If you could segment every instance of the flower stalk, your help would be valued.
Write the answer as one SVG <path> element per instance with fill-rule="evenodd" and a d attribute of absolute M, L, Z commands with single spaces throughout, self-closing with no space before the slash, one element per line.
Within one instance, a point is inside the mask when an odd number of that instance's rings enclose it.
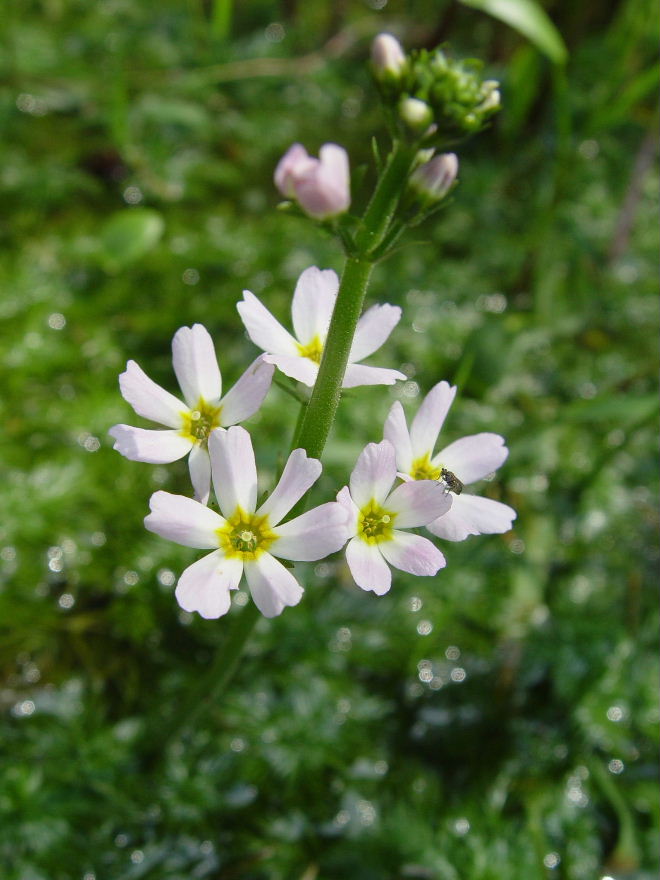
<path fill-rule="evenodd" d="M 320 365 L 318 376 L 296 437 L 296 442 L 311 457 L 320 458 L 331 429 L 340 399 L 342 383 L 356 327 L 362 311 L 372 269 L 377 260 L 376 251 L 385 239 L 399 202 L 407 184 L 408 175 L 414 161 L 415 150 L 403 144 L 397 144 L 393 151 L 364 214 L 355 239 L 356 253 L 347 258 Z"/>

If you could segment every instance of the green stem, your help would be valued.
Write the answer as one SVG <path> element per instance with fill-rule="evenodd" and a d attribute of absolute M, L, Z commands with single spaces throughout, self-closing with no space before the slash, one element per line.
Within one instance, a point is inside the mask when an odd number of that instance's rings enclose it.
<path fill-rule="evenodd" d="M 332 426 L 341 394 L 341 389 L 356 326 L 361 313 L 368 282 L 373 266 L 370 260 L 349 257 L 344 270 L 325 345 L 318 376 L 297 437 L 297 446 L 305 450 L 310 457 L 320 458 Z"/>
<path fill-rule="evenodd" d="M 347 258 L 323 352 L 318 376 L 297 437 L 297 444 L 311 457 L 320 458 L 331 429 L 339 402 L 344 375 L 357 324 L 362 311 L 368 283 L 375 260 L 373 253 L 383 241 L 388 232 L 405 185 L 414 156 L 414 149 L 400 144 L 393 150 L 360 225 L 356 238 L 359 255 Z"/>
<path fill-rule="evenodd" d="M 296 427 L 292 448 L 303 448 L 310 457 L 320 458 L 331 429 L 340 398 L 344 375 L 357 324 L 361 314 L 369 280 L 376 258 L 374 253 L 386 237 L 405 186 L 416 151 L 405 145 L 398 145 L 392 152 L 359 227 L 356 238 L 357 255 L 347 258 L 323 352 L 317 379 L 308 404 L 302 406 L 300 420 Z M 158 742 L 164 743 L 191 726 L 194 720 L 221 695 L 236 669 L 242 651 L 259 617 L 256 607 L 252 602 L 235 619 L 226 640 L 195 694 L 183 711 L 178 711 L 171 727 Z"/>

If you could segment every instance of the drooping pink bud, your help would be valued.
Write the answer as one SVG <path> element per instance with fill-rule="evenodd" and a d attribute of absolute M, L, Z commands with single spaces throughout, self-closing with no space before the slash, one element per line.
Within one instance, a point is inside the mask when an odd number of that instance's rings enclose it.
<path fill-rule="evenodd" d="M 348 156 L 343 148 L 335 144 L 326 144 L 321 147 L 318 159 L 309 156 L 301 145 L 295 143 L 279 162 L 275 172 L 275 183 L 282 194 L 289 198 L 295 199 L 309 216 L 322 220 L 333 217 L 345 212 L 350 204 L 350 180 Z"/>
<path fill-rule="evenodd" d="M 434 157 L 429 161 L 415 169 L 411 175 L 409 182 L 412 189 L 430 201 L 436 202 L 444 198 L 455 182 L 458 172 L 458 159 L 454 153 L 446 153 Z"/>
<path fill-rule="evenodd" d="M 406 63 L 405 55 L 398 40 L 389 33 L 381 33 L 374 38 L 371 48 L 371 58 L 375 74 L 378 79 L 389 78 L 398 79 Z"/>

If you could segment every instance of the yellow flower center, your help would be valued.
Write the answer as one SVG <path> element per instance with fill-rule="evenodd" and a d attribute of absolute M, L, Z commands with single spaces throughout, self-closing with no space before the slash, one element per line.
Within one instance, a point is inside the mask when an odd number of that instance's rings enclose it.
<path fill-rule="evenodd" d="M 298 348 L 300 356 L 305 357 L 317 364 L 320 364 L 323 350 L 323 344 L 317 334 L 306 346 L 298 344 Z"/>
<path fill-rule="evenodd" d="M 375 544 L 392 539 L 393 525 L 396 514 L 383 508 L 372 499 L 360 512 L 358 518 L 358 536 L 367 543 Z"/>
<path fill-rule="evenodd" d="M 427 453 L 422 457 L 416 459 L 411 466 L 410 475 L 414 480 L 440 480 L 442 468 L 438 467 L 434 467 L 431 462 L 429 454 Z"/>
<path fill-rule="evenodd" d="M 216 531 L 220 547 L 227 558 L 240 558 L 245 561 L 256 560 L 273 542 L 277 536 L 270 528 L 267 515 L 259 516 L 255 514 L 248 514 L 239 507 L 231 517 L 227 519 L 226 525 Z"/>
<path fill-rule="evenodd" d="M 180 433 L 185 437 L 195 442 L 205 446 L 211 431 L 215 428 L 220 426 L 221 407 L 212 405 L 208 403 L 201 397 L 196 406 L 189 411 L 182 413 L 183 423 L 183 427 Z"/>
<path fill-rule="evenodd" d="M 457 495 L 460 495 L 464 487 L 460 479 L 451 471 L 441 465 L 436 467 L 431 463 L 429 454 L 427 452 L 424 456 L 419 458 L 414 461 L 409 472 L 411 477 L 415 480 L 435 480 L 444 483 L 446 492 L 452 492 Z"/>

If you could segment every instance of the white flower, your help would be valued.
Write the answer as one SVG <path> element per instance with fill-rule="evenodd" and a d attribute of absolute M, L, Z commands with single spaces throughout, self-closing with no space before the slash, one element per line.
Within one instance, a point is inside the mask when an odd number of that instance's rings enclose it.
<path fill-rule="evenodd" d="M 451 541 L 462 541 L 470 535 L 502 533 L 509 530 L 517 513 L 507 505 L 491 499 L 463 492 L 463 486 L 476 482 L 496 470 L 507 459 L 508 451 L 501 436 L 493 433 L 482 433 L 464 437 L 445 447 L 434 456 L 433 451 L 439 433 L 456 392 L 456 388 L 443 381 L 435 386 L 424 399 L 413 421 L 409 433 L 403 408 L 399 402 L 393 403 L 385 424 L 384 436 L 394 445 L 399 476 L 405 480 L 440 480 L 453 497 L 453 502 L 449 511 L 426 526 L 433 534 Z"/>
<path fill-rule="evenodd" d="M 285 374 L 311 387 L 315 384 L 321 358 L 339 286 L 338 277 L 334 271 L 310 267 L 302 273 L 296 285 L 291 308 L 295 337 L 288 332 L 250 291 L 244 291 L 244 299 L 237 307 L 251 340 L 267 353 L 264 360 L 275 365 Z M 405 375 L 396 370 L 367 366 L 357 363 L 381 347 L 401 318 L 401 308 L 385 304 L 372 306 L 359 319 L 350 353 L 342 387 L 349 388 L 363 385 L 392 384 L 398 379 L 406 379 Z"/>
<path fill-rule="evenodd" d="M 183 394 L 184 403 L 152 381 L 133 360 L 128 361 L 126 371 L 119 376 L 121 393 L 138 415 L 165 426 L 169 430 L 150 430 L 119 424 L 110 429 L 109 433 L 115 440 L 114 448 L 129 459 L 157 464 L 172 462 L 190 453 L 189 468 L 196 499 L 206 504 L 210 488 L 210 466 L 207 443 L 210 432 L 215 428 L 233 425 L 246 419 L 257 411 L 269 390 L 274 368 L 261 357 L 256 359 L 226 395 L 222 397 L 222 382 L 212 340 L 207 330 L 200 323 L 191 327 L 182 327 L 175 333 L 172 344 L 173 367 Z"/>
<path fill-rule="evenodd" d="M 319 152 L 319 158 L 310 157 L 303 146 L 299 144 L 293 144 L 278 163 L 274 175 L 275 184 L 285 197 L 297 200 L 303 210 L 311 217 L 322 220 L 337 216 L 345 212 L 350 205 L 350 179 L 348 155 L 342 147 L 330 143 L 322 146 Z"/>
<path fill-rule="evenodd" d="M 250 435 L 242 427 L 232 427 L 227 430 L 214 430 L 208 440 L 214 488 L 221 514 L 187 497 L 158 491 L 150 499 L 151 512 L 145 519 L 146 529 L 185 546 L 214 551 L 187 567 L 178 581 L 175 594 L 180 607 L 189 612 L 197 611 L 203 618 L 218 618 L 230 609 L 230 590 L 236 589 L 244 572 L 254 602 L 265 617 L 272 617 L 300 601 L 303 589 L 290 571 L 274 557 L 299 561 L 318 560 L 341 548 L 347 539 L 347 514 L 337 502 L 325 503 L 281 525 L 282 519 L 318 478 L 322 469 L 319 460 L 308 458 L 303 449 L 294 450 L 290 455 L 278 484 L 263 504 L 257 509 L 257 473 Z"/>
<path fill-rule="evenodd" d="M 349 513 L 350 540 L 346 549 L 346 558 L 353 577 L 358 586 L 382 596 L 391 587 L 391 573 L 388 565 L 416 575 L 433 575 L 446 564 L 443 554 L 426 538 L 402 530 L 425 525 L 444 513 L 451 507 L 452 500 L 440 483 L 430 480 L 419 482 L 405 482 L 392 491 L 392 486 L 397 477 L 394 447 L 385 439 L 379 444 L 369 443 L 359 457 L 350 479 L 350 487 L 344 487 L 336 497 Z"/>

